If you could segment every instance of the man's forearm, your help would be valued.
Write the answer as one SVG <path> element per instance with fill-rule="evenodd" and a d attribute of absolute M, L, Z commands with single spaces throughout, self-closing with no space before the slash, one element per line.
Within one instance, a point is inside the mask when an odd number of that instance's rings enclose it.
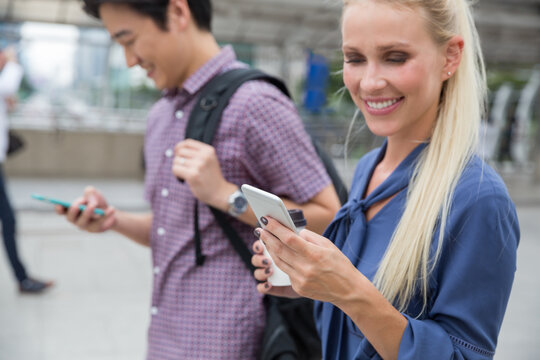
<path fill-rule="evenodd" d="M 146 246 L 150 246 L 150 234 L 153 216 L 152 213 L 140 214 L 131 213 L 119 211 L 116 211 L 116 221 L 111 229 L 129 238 L 139 244 Z"/>
<path fill-rule="evenodd" d="M 284 199 L 284 203 L 288 209 L 297 208 L 302 210 L 307 221 L 306 228 L 319 234 L 322 234 L 326 228 L 332 221 L 340 207 L 339 199 L 332 185 L 326 187 L 313 198 L 305 204 L 296 204 L 287 199 Z"/>

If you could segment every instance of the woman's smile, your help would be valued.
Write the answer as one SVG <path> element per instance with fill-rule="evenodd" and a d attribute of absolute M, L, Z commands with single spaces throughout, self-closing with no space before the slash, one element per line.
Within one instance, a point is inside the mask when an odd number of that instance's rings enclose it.
<path fill-rule="evenodd" d="M 367 112 L 372 115 L 386 115 L 392 112 L 400 106 L 404 99 L 403 95 L 402 97 L 392 98 L 367 99 L 363 99 L 365 106 Z"/>

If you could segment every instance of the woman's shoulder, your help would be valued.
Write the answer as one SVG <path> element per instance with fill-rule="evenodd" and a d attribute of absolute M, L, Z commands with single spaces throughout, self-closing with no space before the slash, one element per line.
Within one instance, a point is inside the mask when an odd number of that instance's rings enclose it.
<path fill-rule="evenodd" d="M 454 193 L 454 203 L 467 204 L 472 204 L 485 201 L 511 203 L 511 199 L 505 184 L 500 175 L 488 164 L 475 154 L 470 160 L 466 166 L 456 186 Z"/>

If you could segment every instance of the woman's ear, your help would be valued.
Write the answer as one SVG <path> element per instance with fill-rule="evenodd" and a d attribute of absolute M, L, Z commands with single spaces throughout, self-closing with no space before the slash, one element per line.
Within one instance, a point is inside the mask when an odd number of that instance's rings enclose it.
<path fill-rule="evenodd" d="M 186 0 L 170 0 L 167 12 L 167 23 L 169 30 L 173 30 L 181 31 L 185 30 L 188 26 L 191 19 L 191 14 L 189 6 Z"/>
<path fill-rule="evenodd" d="M 443 68 L 443 72 L 441 75 L 443 81 L 451 77 L 456 71 L 461 61 L 464 44 L 464 39 L 460 36 L 456 35 L 451 38 L 447 43 L 445 47 L 445 64 Z"/>

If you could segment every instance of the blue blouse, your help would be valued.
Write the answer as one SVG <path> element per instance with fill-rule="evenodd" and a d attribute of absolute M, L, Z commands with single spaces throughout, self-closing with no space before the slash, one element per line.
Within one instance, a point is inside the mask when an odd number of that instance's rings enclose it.
<path fill-rule="evenodd" d="M 399 350 L 398 359 L 491 359 L 494 354 L 498 335 L 510 293 L 516 267 L 516 252 L 520 235 L 516 211 L 503 182 L 494 170 L 477 157 L 473 157 L 464 171 L 456 187 L 445 231 L 441 256 L 429 280 L 429 299 L 426 312 L 419 316 L 422 305 L 420 294 L 413 298 L 408 308 L 403 314 L 409 321 L 402 337 Z M 363 275 L 372 280 L 404 209 L 408 184 L 418 156 L 427 145 L 421 144 L 399 165 L 389 177 L 365 198 L 363 196 L 374 169 L 385 153 L 386 145 L 372 151 L 360 160 L 356 169 L 349 200 L 338 213 L 325 234 L 350 260 Z M 324 359 L 381 359 L 375 350 L 348 316 L 330 303 L 315 302 L 315 318 L 322 342 Z M 368 223 L 364 213 L 371 205 L 396 194 Z M 438 229 L 433 237 L 432 252 L 437 247 Z"/>

